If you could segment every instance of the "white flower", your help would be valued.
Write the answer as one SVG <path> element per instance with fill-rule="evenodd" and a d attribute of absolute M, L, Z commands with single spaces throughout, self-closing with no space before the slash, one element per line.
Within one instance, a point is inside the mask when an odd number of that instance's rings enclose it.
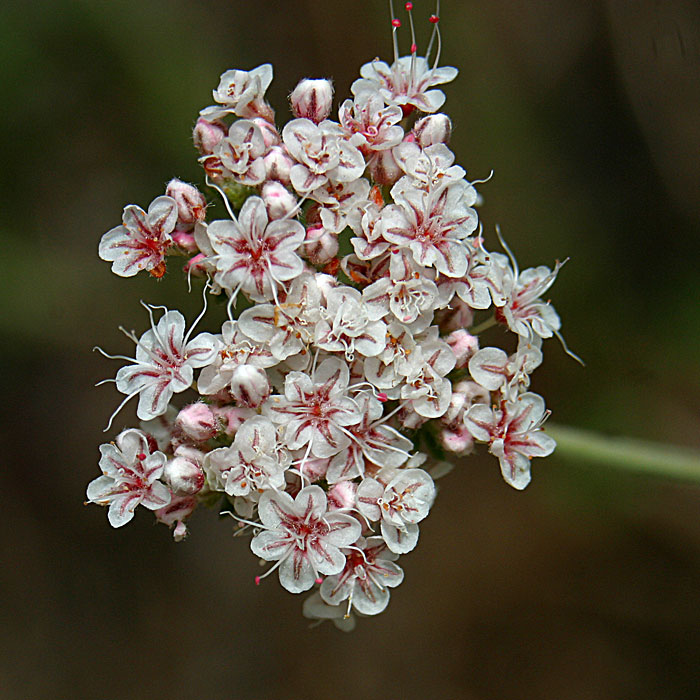
<path fill-rule="evenodd" d="M 332 620 L 335 627 L 343 631 L 348 632 L 354 630 L 356 623 L 356 618 L 352 613 L 348 615 L 344 606 L 340 605 L 332 606 L 323 601 L 317 590 L 305 599 L 302 608 L 302 612 L 304 617 L 318 622 L 314 624 L 319 624 L 325 620 Z"/>
<path fill-rule="evenodd" d="M 359 486 L 356 497 L 359 511 L 370 520 L 375 522 L 381 520 L 381 528 L 382 536 L 392 552 L 399 554 L 407 553 L 416 547 L 419 534 L 418 523 L 427 516 L 435 496 L 434 482 L 428 473 L 420 469 L 401 469 L 396 471 L 385 487 L 380 480 L 372 478 L 364 479 Z"/>
<path fill-rule="evenodd" d="M 376 151 L 381 151 L 393 148 L 401 142 L 404 136 L 403 128 L 398 124 L 403 117 L 401 108 L 394 106 L 385 107 L 380 95 L 369 92 L 363 92 L 353 100 L 345 100 L 339 111 L 339 121 L 349 137 L 350 143 L 359 149 L 367 159 Z"/>
<path fill-rule="evenodd" d="M 329 351 L 344 352 L 346 359 L 351 362 L 356 352 L 367 357 L 379 355 L 384 349 L 386 342 L 386 324 L 377 318 L 370 307 L 363 303 L 360 292 L 351 287 L 343 286 L 330 290 L 326 296 L 326 309 L 316 327 L 315 336 L 316 346 Z"/>
<path fill-rule="evenodd" d="M 104 444 L 100 446 L 101 458 L 99 464 L 103 474 L 88 485 L 87 492 L 88 502 L 109 506 L 108 519 L 113 528 L 121 527 L 133 518 L 135 508 L 140 504 L 151 510 L 157 510 L 169 504 L 171 497 L 169 489 L 157 479 L 162 475 L 167 458 L 161 451 L 151 451 L 147 437 L 142 431 L 135 429 L 128 429 L 117 436 L 115 443 Z"/>
<path fill-rule="evenodd" d="M 398 321 L 404 324 L 411 324 L 421 316 L 434 310 L 438 302 L 438 289 L 434 282 L 426 277 L 426 271 L 413 263 L 411 258 L 396 249 L 390 258 L 390 276 L 377 281 L 364 289 L 362 293 L 363 300 L 370 309 L 376 309 L 384 315 L 391 312 Z"/>
<path fill-rule="evenodd" d="M 133 396 L 140 394 L 137 415 L 142 420 L 149 420 L 165 413 L 172 395 L 183 391 L 191 386 L 193 379 L 193 370 L 210 363 L 221 345 L 218 339 L 210 333 L 202 333 L 193 339 L 189 339 L 194 325 L 185 336 L 185 320 L 180 312 L 165 310 L 157 325 L 153 325 L 137 341 L 135 336 L 129 335 L 136 344 L 136 358 L 125 358 L 134 363 L 121 368 L 116 374 L 116 386 L 119 391 L 128 395 L 122 405 Z M 149 314 L 154 307 L 147 307 Z"/>
<path fill-rule="evenodd" d="M 385 240 L 410 250 L 416 263 L 424 267 L 434 267 L 439 272 L 450 277 L 462 277 L 467 270 L 468 262 L 464 241 L 477 227 L 477 216 L 475 210 L 469 206 L 476 201 L 476 194 L 471 186 L 461 181 L 429 195 L 420 190 L 410 189 L 396 193 L 395 204 L 384 207 L 378 225 Z"/>
<path fill-rule="evenodd" d="M 273 78 L 273 70 L 271 64 L 264 64 L 250 71 L 236 70 L 229 70 L 222 74 L 218 88 L 212 92 L 214 99 L 221 107 L 214 106 L 201 110 L 200 115 L 210 121 L 221 118 L 227 114 L 233 113 L 240 117 L 251 118 L 258 116 L 266 116 L 269 110 L 264 101 L 264 95 Z"/>
<path fill-rule="evenodd" d="M 220 158 L 222 164 L 233 176 L 236 182 L 249 186 L 260 185 L 266 178 L 266 169 L 263 157 L 267 151 L 262 132 L 253 121 L 240 119 L 231 124 L 228 135 L 217 146 L 214 154 Z"/>
<path fill-rule="evenodd" d="M 203 466 L 211 489 L 225 491 L 228 495 L 245 497 L 257 491 L 261 492 L 269 489 L 280 490 L 285 486 L 284 472 L 290 461 L 289 453 L 278 443 L 276 429 L 270 420 L 262 416 L 254 416 L 245 421 L 237 431 L 233 443 L 230 447 L 215 449 L 206 455 Z"/>
<path fill-rule="evenodd" d="M 547 416 L 544 401 L 540 396 L 533 393 L 524 393 L 515 401 L 502 401 L 500 409 L 494 409 L 484 404 L 478 404 L 471 407 L 464 416 L 464 424 L 476 440 L 489 443 L 489 452 L 498 457 L 504 479 L 509 484 L 519 490 L 524 489 L 530 481 L 530 460 L 534 457 L 544 457 L 552 453 L 556 446 L 555 440 L 541 430 L 541 426 Z"/>
<path fill-rule="evenodd" d="M 290 154 L 298 163 L 291 168 L 290 175 L 292 184 L 298 193 L 306 193 L 321 187 L 329 180 L 335 183 L 354 181 L 362 175 L 365 165 L 362 155 L 354 146 L 342 138 L 342 131 L 338 125 L 330 121 L 324 121 L 317 125 L 307 119 L 296 119 L 287 123 L 282 132 L 284 142 Z"/>
<path fill-rule="evenodd" d="M 326 578 L 321 585 L 320 594 L 323 600 L 330 605 L 337 605 L 348 599 L 348 613 L 353 608 L 364 615 L 374 615 L 383 611 L 388 604 L 390 596 L 388 588 L 394 588 L 403 581 L 403 570 L 393 562 L 399 557 L 394 553 L 387 550 L 387 545 L 381 537 L 361 538 L 357 541 L 356 548 L 344 550 L 346 557 L 345 567 L 341 573 Z"/>
<path fill-rule="evenodd" d="M 494 298 L 497 319 L 506 324 L 514 332 L 523 337 L 531 337 L 533 333 L 542 338 L 547 338 L 557 334 L 562 324 L 554 308 L 547 302 L 542 301 L 540 297 L 552 286 L 563 263 L 557 262 L 553 271 L 545 266 L 527 269 L 519 274 L 516 266 L 514 271 L 507 267 L 493 265 L 496 271 L 492 273 L 492 280 L 498 280 L 495 284 L 503 299 L 503 303 L 498 299 Z"/>
<path fill-rule="evenodd" d="M 285 378 L 285 396 L 271 396 L 263 406 L 263 412 L 275 422 L 284 425 L 284 442 L 289 449 L 298 449 L 308 444 L 310 453 L 317 457 L 329 457 L 339 452 L 349 444 L 350 439 L 344 427 L 360 423 L 362 416 L 356 402 L 347 395 L 349 372 L 347 365 L 342 361 L 334 357 L 323 361 L 316 370 L 313 379 L 302 372 L 290 372 Z"/>
<path fill-rule="evenodd" d="M 207 395 L 215 394 L 231 384 L 234 371 L 241 365 L 249 365 L 260 368 L 270 368 L 279 362 L 272 354 L 267 345 L 257 343 L 242 333 L 238 321 L 225 321 L 222 327 L 222 335 L 217 337 L 221 342 L 221 346 L 212 363 L 202 369 L 197 382 L 198 391 L 202 394 Z"/>
<path fill-rule="evenodd" d="M 415 142 L 403 142 L 393 150 L 393 156 L 407 175 L 399 180 L 393 188 L 396 193 L 402 192 L 411 187 L 416 187 L 427 192 L 433 191 L 459 181 L 465 177 L 465 172 L 463 168 L 453 164 L 455 156 L 445 144 L 436 144 L 423 149 Z"/>
<path fill-rule="evenodd" d="M 362 78 L 355 81 L 351 87 L 353 95 L 358 96 L 365 92 L 378 93 L 387 105 L 400 105 L 406 114 L 416 108 L 423 112 L 430 113 L 436 112 L 444 104 L 445 98 L 443 91 L 429 89 L 433 86 L 453 81 L 459 72 L 453 67 L 431 68 L 425 58 L 413 55 L 400 57 L 389 67 L 385 62 L 376 60 L 363 65 L 360 71 Z"/>
<path fill-rule="evenodd" d="M 517 352 L 509 357 L 502 349 L 490 347 L 479 350 L 469 361 L 469 371 L 475 381 L 489 391 L 501 390 L 505 398 L 515 401 L 518 393 L 528 388 L 530 383 L 529 374 L 542 363 L 542 354 L 540 348 L 541 340 L 538 336 L 531 342 L 521 336 Z"/>
<path fill-rule="evenodd" d="M 128 205 L 123 212 L 123 224 L 112 229 L 103 235 L 99 247 L 99 255 L 102 260 L 113 262 L 112 271 L 119 276 L 124 277 L 135 276 L 140 270 L 146 270 L 156 277 L 162 277 L 165 271 L 164 259 L 167 250 L 172 244 L 171 236 L 178 219 L 178 208 L 175 200 L 168 196 L 162 196 L 155 199 L 150 205 L 147 213 L 135 205 Z"/>
<path fill-rule="evenodd" d="M 309 193 L 309 198 L 318 202 L 323 206 L 319 210 L 319 214 L 323 228 L 332 233 L 340 233 L 346 227 L 348 219 L 356 210 L 360 210 L 366 204 L 370 188 L 369 182 L 363 178 L 351 182 L 334 184 L 330 181 Z"/>
<path fill-rule="evenodd" d="M 353 439 L 348 446 L 331 459 L 326 475 L 329 485 L 357 477 L 363 478 L 365 474 L 365 460 L 383 467 L 400 467 L 410 456 L 409 452 L 413 447 L 411 441 L 381 420 L 383 412 L 382 404 L 369 392 L 362 392 L 354 398 L 362 414 L 362 420 L 357 424 L 346 427 Z"/>
<path fill-rule="evenodd" d="M 361 527 L 358 521 L 350 516 L 335 512 L 327 512 L 327 497 L 319 486 L 311 485 L 302 489 L 294 499 L 285 492 L 265 491 L 260 498 L 258 512 L 263 530 L 251 540 L 251 551 L 265 561 L 276 561 L 281 585 L 290 592 L 297 593 L 307 590 L 319 579 L 319 574 L 332 575 L 342 572 L 346 559 L 340 548 L 353 544 L 361 534 Z"/>
<path fill-rule="evenodd" d="M 246 199 L 237 220 L 221 220 L 212 222 L 208 227 L 207 234 L 215 255 L 210 259 L 216 268 L 214 279 L 220 286 L 232 292 L 239 288 L 250 297 L 259 300 L 271 299 L 273 287 L 297 277 L 303 271 L 303 263 L 296 251 L 305 238 L 304 227 L 296 220 L 277 220 L 269 223 L 265 206 L 261 198 L 256 196 Z"/>
<path fill-rule="evenodd" d="M 267 347 L 274 358 L 279 361 L 290 359 L 301 360 L 302 368 L 307 365 L 309 356 L 308 347 L 313 340 L 316 325 L 320 317 L 321 293 L 313 275 L 304 273 L 292 282 L 289 293 L 284 302 L 278 305 L 266 304 L 258 304 L 244 311 L 239 318 L 238 327 L 246 336 L 252 339 L 258 344 Z"/>

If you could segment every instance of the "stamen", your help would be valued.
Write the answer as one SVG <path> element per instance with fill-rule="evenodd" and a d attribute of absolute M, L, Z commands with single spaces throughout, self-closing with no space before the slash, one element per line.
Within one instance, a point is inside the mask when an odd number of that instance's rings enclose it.
<path fill-rule="evenodd" d="M 285 556 L 279 560 L 269 569 L 262 575 L 255 576 L 255 584 L 256 586 L 260 585 L 260 581 L 268 576 L 278 568 L 285 561 L 287 557 Z"/>
<path fill-rule="evenodd" d="M 206 184 L 216 190 L 221 196 L 224 202 L 226 208 L 231 218 L 234 222 L 238 222 L 232 210 L 228 199 L 224 191 L 215 184 L 210 181 L 210 180 L 207 174 L 205 177 Z"/>
<path fill-rule="evenodd" d="M 152 306 L 142 301 L 141 299 L 140 303 L 147 311 L 154 337 L 157 341 L 164 353 L 170 358 L 172 357 L 166 344 L 157 332 L 153 315 L 153 309 L 161 308 L 167 311 L 166 307 L 162 307 Z"/>
<path fill-rule="evenodd" d="M 243 284 L 243 279 L 236 288 L 232 293 L 229 298 L 226 308 L 228 317 L 230 321 L 234 321 L 231 310 L 236 300 L 238 294 Z"/>
<path fill-rule="evenodd" d="M 495 228 L 497 236 L 501 245 L 506 252 L 510 260 L 514 270 L 516 281 L 519 276 L 519 270 L 517 262 L 513 254 L 502 236 L 499 225 L 496 225 Z"/>
<path fill-rule="evenodd" d="M 489 174 L 485 179 L 474 180 L 469 183 L 473 185 L 476 184 L 482 184 L 487 182 L 492 178 L 494 174 L 494 170 L 492 169 Z"/>
<path fill-rule="evenodd" d="M 396 17 L 393 4 L 393 0 L 389 0 L 392 30 L 392 39 L 394 58 L 395 64 L 399 58 L 398 44 L 397 37 L 397 29 L 401 26 L 401 22 Z"/>
<path fill-rule="evenodd" d="M 554 330 L 553 332 L 560 342 L 566 354 L 573 358 L 576 361 L 583 367 L 586 366 L 583 360 L 569 349 L 562 335 L 558 330 Z"/>
<path fill-rule="evenodd" d="M 134 363 L 139 362 L 134 358 L 129 357 L 122 355 L 111 355 L 107 353 L 101 348 L 98 346 L 93 347 L 93 351 L 97 351 L 104 356 L 109 359 L 116 359 L 128 361 Z"/>
<path fill-rule="evenodd" d="M 413 2 L 405 2 L 405 8 L 409 16 L 409 21 L 411 33 L 411 41 L 412 41 L 410 50 L 413 57 L 415 57 L 417 50 L 416 38 L 412 12 L 413 6 Z"/>
<path fill-rule="evenodd" d="M 110 417 L 109 421 L 106 427 L 103 432 L 109 431 L 114 419 L 119 412 L 129 400 L 138 394 L 142 389 L 142 387 L 138 387 L 140 388 L 130 394 L 121 402 L 117 408 Z"/>
<path fill-rule="evenodd" d="M 435 59 L 431 72 L 434 72 L 437 68 L 441 53 L 441 35 L 439 27 L 440 0 L 437 0 L 436 5 L 436 12 L 428 19 L 433 25 L 433 31 L 426 55 L 426 60 L 427 62 L 433 44 L 433 40 L 437 37 L 437 47 Z"/>
<path fill-rule="evenodd" d="M 191 335 L 194 329 L 205 314 L 207 309 L 207 292 L 209 288 L 209 283 L 208 280 L 203 289 L 203 309 L 193 323 L 186 335 L 183 341 L 183 349 L 187 345 Z"/>

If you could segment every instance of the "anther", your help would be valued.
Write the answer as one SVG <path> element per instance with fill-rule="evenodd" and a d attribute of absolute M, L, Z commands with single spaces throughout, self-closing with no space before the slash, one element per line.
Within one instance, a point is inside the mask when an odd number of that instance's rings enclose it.
<path fill-rule="evenodd" d="M 316 578 L 315 581 L 316 584 L 320 584 L 323 583 L 323 580 L 320 576 Z"/>
<path fill-rule="evenodd" d="M 383 403 L 388 401 L 388 397 L 386 393 L 382 392 L 377 392 L 376 397 L 379 401 Z"/>
<path fill-rule="evenodd" d="M 410 12 L 413 8 L 413 3 L 411 2 L 407 2 L 406 1 L 405 6 L 406 11 Z"/>
<path fill-rule="evenodd" d="M 257 575 L 259 576 L 255 576 L 255 585 L 258 586 L 260 585 L 261 577 L 261 576 Z"/>
<path fill-rule="evenodd" d="M 391 23 L 394 28 L 400 28 L 401 26 L 401 21 L 398 19 L 392 19 Z"/>
<path fill-rule="evenodd" d="M 436 24 L 439 22 L 439 18 L 437 15 L 433 14 L 434 15 L 431 15 L 429 19 L 430 23 L 435 24 Z"/>

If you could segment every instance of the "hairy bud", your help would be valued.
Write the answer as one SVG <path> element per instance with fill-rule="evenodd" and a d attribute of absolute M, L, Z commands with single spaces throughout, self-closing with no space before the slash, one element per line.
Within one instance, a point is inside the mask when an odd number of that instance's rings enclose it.
<path fill-rule="evenodd" d="M 295 116 L 301 118 L 306 118 L 318 124 L 329 116 L 332 107 L 333 89 L 332 83 L 326 79 L 303 79 L 298 84 L 289 97 L 292 111 Z"/>
<path fill-rule="evenodd" d="M 466 367 L 471 358 L 479 348 L 478 338 L 469 334 L 465 329 L 457 329 L 447 336 L 446 341 L 454 353 L 456 358 L 456 368 L 460 369 Z"/>
<path fill-rule="evenodd" d="M 204 403 L 199 402 L 184 407 L 179 413 L 176 419 L 176 424 L 186 436 L 198 442 L 206 440 L 214 436 L 217 431 L 217 421 L 210 407 Z"/>
<path fill-rule="evenodd" d="M 270 393 L 270 385 L 266 374 L 263 369 L 249 365 L 239 365 L 233 372 L 231 380 L 231 392 L 237 402 L 243 406 L 254 408 L 260 406 Z"/>
<path fill-rule="evenodd" d="M 291 184 L 290 171 L 294 163 L 288 154 L 284 146 L 272 146 L 263 159 L 266 171 L 266 178 L 269 180 L 276 180 L 285 185 Z"/>
<path fill-rule="evenodd" d="M 195 146 L 201 155 L 208 155 L 213 154 L 216 147 L 219 143 L 227 134 L 227 127 L 223 122 L 217 121 L 209 121 L 201 117 L 197 121 L 193 131 L 193 138 Z"/>
<path fill-rule="evenodd" d="M 171 197 L 176 201 L 178 212 L 178 221 L 187 225 L 192 225 L 197 222 L 205 220 L 206 212 L 206 200 L 200 191 L 194 186 L 176 179 L 172 179 L 168 184 L 166 190 L 166 195 Z"/>
<path fill-rule="evenodd" d="M 306 235 L 306 246 L 305 251 L 310 261 L 315 264 L 320 265 L 328 262 L 335 257 L 339 249 L 338 237 L 327 231 L 319 224 L 315 224 L 307 228 Z"/>
<path fill-rule="evenodd" d="M 268 181 L 263 186 L 261 195 L 270 220 L 280 219 L 290 214 L 298 202 L 296 196 L 284 187 L 280 182 L 272 181 Z"/>
<path fill-rule="evenodd" d="M 165 466 L 163 474 L 163 479 L 175 493 L 186 495 L 197 493 L 203 488 L 205 479 L 202 469 L 194 462 L 186 457 L 176 456 L 175 458 L 168 461 Z"/>
<path fill-rule="evenodd" d="M 417 121 L 412 132 L 416 140 L 422 148 L 441 143 L 445 144 L 449 142 L 452 130 L 452 123 L 449 117 L 442 113 L 429 115 Z"/>

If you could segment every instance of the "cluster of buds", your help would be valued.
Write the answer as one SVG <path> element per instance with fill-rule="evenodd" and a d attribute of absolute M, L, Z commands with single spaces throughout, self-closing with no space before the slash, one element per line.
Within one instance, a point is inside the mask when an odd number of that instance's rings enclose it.
<path fill-rule="evenodd" d="M 134 205 L 125 207 L 122 224 L 103 235 L 98 252 L 119 277 L 145 271 L 159 279 L 175 256 L 184 256 L 186 277 L 203 279 L 204 310 L 188 330 L 181 312 L 145 304 L 151 326 L 139 337 L 129 334 L 137 349 L 113 380 L 125 401 L 138 396 L 139 428 L 128 428 L 101 449 L 101 475 L 88 485 L 87 501 L 109 507 L 108 520 L 116 528 L 130 521 L 140 503 L 182 540 L 189 515 L 202 504 L 235 518 L 235 534 L 251 534 L 250 549 L 269 566 L 256 582 L 275 571 L 282 586 L 292 593 L 310 591 L 303 614 L 349 628 L 357 616 L 375 615 L 386 608 L 391 590 L 404 579 L 396 559 L 414 549 L 436 494 L 434 479 L 446 472 L 448 457 L 472 453 L 475 441 L 487 444 L 508 484 L 520 490 L 530 481 L 530 459 L 550 455 L 556 444 L 541 428 L 547 414 L 542 397 L 529 391 L 530 374 L 542 361 L 541 340 L 559 334 L 560 320 L 543 295 L 554 281 L 561 264 L 519 271 L 512 254 L 487 253 L 476 209 L 480 197 L 447 145 L 452 129 L 450 118 L 440 110 L 446 98 L 437 86 L 455 79 L 457 69 L 439 66 L 438 17 L 432 15 L 433 37 L 425 57 L 418 56 L 414 39 L 408 56 L 399 57 L 395 42 L 400 20 L 393 16 L 395 57 L 392 66 L 377 60 L 364 65 L 335 121 L 331 117 L 334 86 L 326 79 L 302 80 L 289 96 L 293 118 L 280 130 L 265 95 L 272 78 L 272 66 L 226 71 L 213 93 L 216 104 L 202 110 L 193 132 L 207 184 L 221 196 L 229 216 L 207 222 L 207 200 L 196 187 L 174 179 L 145 211 Z M 216 332 L 193 333 L 213 296 L 223 301 L 227 318 Z M 512 348 L 481 347 L 479 333 L 497 323 L 511 332 Z M 189 391 L 191 396 L 180 409 L 172 403 L 174 394 Z M 432 63 L 429 57 L 436 36 L 438 49 Z"/>

